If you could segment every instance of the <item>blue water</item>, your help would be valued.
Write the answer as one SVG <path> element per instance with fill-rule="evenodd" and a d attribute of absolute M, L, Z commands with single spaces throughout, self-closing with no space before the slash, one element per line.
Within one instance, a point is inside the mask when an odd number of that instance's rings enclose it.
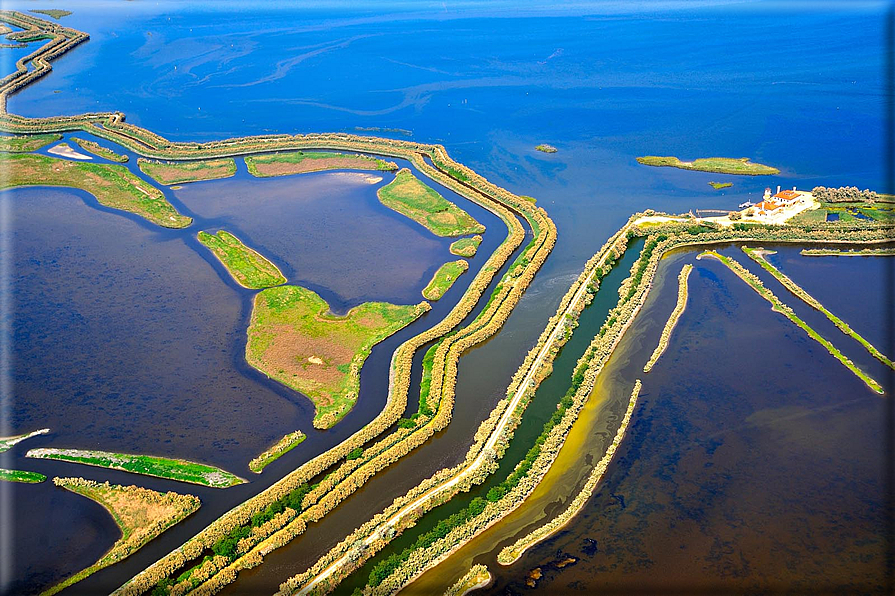
<path fill-rule="evenodd" d="M 249 134 L 402 129 L 368 133 L 444 144 L 452 156 L 514 192 L 536 197 L 558 225 L 557 247 L 500 335 L 462 359 L 455 417 L 450 428 L 393 474 L 397 493 L 462 456 L 472 432 L 506 388 L 507 382 L 583 263 L 635 211 L 728 208 L 759 197 L 766 186 L 852 185 L 886 191 L 883 4 L 813 10 L 801 5 L 699 3 L 580 4 L 566 9 L 502 2 L 458 4 L 395 2 L 348 8 L 328 3 L 205 3 L 66 2 L 74 13 L 59 22 L 89 32 L 91 40 L 53 63 L 54 72 L 9 100 L 11 112 L 33 117 L 121 109 L 130 121 L 176 140 L 208 140 Z M 180 290 L 159 308 L 159 317 L 185 320 L 195 328 L 195 343 L 180 329 L 183 353 L 221 371 L 208 385 L 185 377 L 179 387 L 248 387 L 264 400 L 234 389 L 241 417 L 271 410 L 284 428 L 308 413 L 300 400 L 291 400 L 239 368 L 240 326 L 247 315 L 231 284 L 179 240 L 132 225 L 117 232 L 131 248 L 115 250 L 134 264 L 136 284 L 167 291 L 157 276 L 173 274 L 149 258 L 161 247 L 180 278 L 213 287 L 220 293 L 205 305 L 196 289 Z M 117 240 L 88 230 L 96 212 L 61 206 L 55 214 L 59 237 L 42 249 L 86 267 Z M 747 157 L 780 168 L 780 176 L 748 178 L 639 166 L 633 158 L 644 154 L 675 155 L 685 159 L 709 156 Z M 304 278 L 300 258 L 273 244 L 277 235 L 231 219 L 259 245 L 268 248 L 330 300 L 344 307 L 369 295 L 351 291 L 338 270 Z M 203 458 L 225 453 L 223 464 L 236 462 L 237 446 L 214 444 L 211 429 L 189 436 L 173 420 L 161 443 L 172 452 L 199 445 Z M 123 578 L 175 546 L 210 519 L 196 517 L 191 530 L 174 529 L 113 572 Z M 198 185 L 176 192 L 175 201 L 209 219 L 236 216 L 224 196 L 219 203 Z M 333 514 L 333 540 L 379 509 L 383 497 L 350 503 Z M 84 298 L 61 329 L 100 317 L 103 311 Z M 84 340 L 84 349 L 52 375 L 64 387 L 66 370 L 99 348 Z M 81 283 L 86 297 L 101 291 L 69 269 L 59 284 Z M 244 443 L 267 443 L 287 430 L 267 428 L 265 437 L 242 435 Z M 118 335 L 122 320 L 109 323 L 112 347 L 138 340 Z M 240 180 L 207 183 L 206 189 L 238 189 Z M 204 337 L 205 321 L 219 316 L 214 340 Z M 4 73 L 10 71 L 14 51 L 0 50 Z M 56 572 L 77 567 L 72 558 L 60 556 Z M 551 156 L 533 150 L 542 141 L 560 150 Z M 210 404 L 228 396 L 205 393 L 196 398 Z M 31 2 L 4 2 L 4 8 L 32 9 Z M 385 292 L 409 292 L 397 278 Z M 80 226 L 78 235 L 64 236 L 66 222 Z M 734 182 L 721 194 L 708 181 Z M 40 200 L 64 206 L 67 200 L 54 194 Z M 189 316 L 178 311 L 186 305 L 201 307 Z M 172 351 L 164 358 L 187 370 Z M 113 263 L 118 278 L 130 269 Z M 59 308 L 69 308 L 59 288 Z M 98 398 L 85 390 L 84 404 Z M 125 364 L 151 380 L 135 363 Z M 25 240 L 39 247 L 40 236 Z"/>

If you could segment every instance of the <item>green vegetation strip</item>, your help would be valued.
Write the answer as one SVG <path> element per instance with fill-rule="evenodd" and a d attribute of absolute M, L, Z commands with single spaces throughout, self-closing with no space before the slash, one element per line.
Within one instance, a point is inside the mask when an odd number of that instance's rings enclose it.
<path fill-rule="evenodd" d="M 387 171 L 393 171 L 398 169 L 396 163 L 366 156 L 331 152 L 295 151 L 259 155 L 247 156 L 245 160 L 249 173 L 257 177 L 266 177 L 297 174 L 339 169 Z"/>
<path fill-rule="evenodd" d="M 235 160 L 231 158 L 207 160 L 202 160 L 179 162 L 157 161 L 140 158 L 138 164 L 140 170 L 161 184 L 170 185 L 224 178 L 235 175 L 236 171 Z"/>
<path fill-rule="evenodd" d="M 129 161 L 129 156 L 119 154 L 93 141 L 72 137 L 71 141 L 75 142 L 80 148 L 102 158 L 119 163 L 125 163 Z"/>
<path fill-rule="evenodd" d="M 6 175 L 0 179 L 0 189 L 23 186 L 54 186 L 75 188 L 87 191 L 95 197 L 101 205 L 133 213 L 163 227 L 178 228 L 188 227 L 193 220 L 180 214 L 166 199 L 161 191 L 140 179 L 123 166 L 108 164 L 81 163 L 34 154 L 0 154 L 0 168 Z"/>
<path fill-rule="evenodd" d="M 105 508 L 112 516 L 122 533 L 121 537 L 99 561 L 42 593 L 41 596 L 51 596 L 97 572 L 128 557 L 170 527 L 186 518 L 201 506 L 198 497 L 171 492 L 165 493 L 134 486 L 111 485 L 107 482 L 100 483 L 80 478 L 57 478 L 52 479 L 55 485 L 95 501 Z"/>
<path fill-rule="evenodd" d="M 314 425 L 318 428 L 330 428 L 350 411 L 357 399 L 361 367 L 375 344 L 407 325 L 431 308 L 427 303 L 403 306 L 380 302 L 364 303 L 350 310 L 347 315 L 340 317 L 329 314 L 329 305 L 313 291 L 298 286 L 280 286 L 262 291 L 255 298 L 246 347 L 246 358 L 249 364 L 276 380 L 304 394 L 315 403 L 316 411 Z"/>
<path fill-rule="evenodd" d="M 39 483 L 47 479 L 43 474 L 27 471 L 0 469 L 0 480 L 7 481 L 25 483 Z"/>
<path fill-rule="evenodd" d="M 0 136 L 0 152 L 17 153 L 25 153 L 38 150 L 45 146 L 62 139 L 62 134 L 37 134 L 35 135 Z"/>
<path fill-rule="evenodd" d="M 648 373 L 652 368 L 667 348 L 672 333 L 685 309 L 688 296 L 688 279 L 693 267 L 691 264 L 685 264 L 678 276 L 678 287 L 677 302 L 662 331 L 659 343 L 646 364 L 643 369 L 643 373 Z"/>
<path fill-rule="evenodd" d="M 819 343 L 832 355 L 863 381 L 874 391 L 880 394 L 884 393 L 882 386 L 859 368 L 826 339 L 821 336 L 812 328 L 798 317 L 791 308 L 787 306 L 768 289 L 763 284 L 759 278 L 750 272 L 735 260 L 720 254 L 712 249 L 701 253 L 697 258 L 709 257 L 718 259 L 772 305 L 773 310 L 782 314 L 799 327 L 803 329 L 810 337 Z"/>
<path fill-rule="evenodd" d="M 468 270 L 469 266 L 467 261 L 460 259 L 459 260 L 443 264 L 436 272 L 427 286 L 423 289 L 422 294 L 426 299 L 434 301 L 440 299 L 450 288 L 459 277 L 463 273 Z"/>
<path fill-rule="evenodd" d="M 725 188 L 732 187 L 734 183 L 728 182 L 724 183 L 714 182 L 709 182 L 708 184 L 714 188 L 715 190 L 719 190 Z"/>
<path fill-rule="evenodd" d="M 36 9 L 31 11 L 32 12 L 46 15 L 58 20 L 63 17 L 71 15 L 72 13 L 71 11 L 60 9 Z"/>
<path fill-rule="evenodd" d="M 490 584 L 492 577 L 486 566 L 482 564 L 476 564 L 470 570 L 445 592 L 443 596 L 463 596 L 475 590 L 486 587 Z"/>
<path fill-rule="evenodd" d="M 409 169 L 404 168 L 399 171 L 393 181 L 378 190 L 379 200 L 385 205 L 422 225 L 438 236 L 446 237 L 480 233 L 484 232 L 484 226 L 458 207 L 445 199 L 433 189 L 415 177 Z"/>
<path fill-rule="evenodd" d="M 500 564 L 509 565 L 516 561 L 526 550 L 535 544 L 544 540 L 571 521 L 583 508 L 598 486 L 623 439 L 630 422 L 642 385 L 638 378 L 632 391 L 626 411 L 614 438 L 601 459 L 590 473 L 584 485 L 565 510 L 550 521 L 499 552 L 497 559 Z"/>
<path fill-rule="evenodd" d="M 449 249 L 452 254 L 468 258 L 474 257 L 482 240 L 482 235 L 476 235 L 469 238 L 462 238 L 452 243 Z"/>
<path fill-rule="evenodd" d="M 243 244 L 239 238 L 224 230 L 220 230 L 214 235 L 202 231 L 198 232 L 198 240 L 211 251 L 225 267 L 236 282 L 245 288 L 254 289 L 263 289 L 282 284 L 287 281 L 279 269 L 259 253 Z"/>
<path fill-rule="evenodd" d="M 821 303 L 764 258 L 764 251 L 743 246 L 741 250 L 768 272 L 792 293 L 813 308 L 821 312 L 838 328 L 844 333 L 859 342 L 871 355 L 891 368 L 895 370 L 895 363 L 884 355 L 845 322 L 825 308 Z"/>
<path fill-rule="evenodd" d="M 266 466 L 296 447 L 306 439 L 306 435 L 300 431 L 296 431 L 286 435 L 270 448 L 265 451 L 257 457 L 250 461 L 249 468 L 252 472 L 260 474 Z"/>
<path fill-rule="evenodd" d="M 799 252 L 804 256 L 891 256 L 895 256 L 895 248 L 868 248 L 857 250 L 847 250 L 823 248 L 819 249 L 803 249 Z"/>
<path fill-rule="evenodd" d="M 245 480 L 218 468 L 185 460 L 164 458 L 151 456 L 114 453 L 92 450 L 42 448 L 28 451 L 25 457 L 59 460 L 157 477 L 218 488 L 224 488 L 245 482 Z"/>
<path fill-rule="evenodd" d="M 689 162 L 682 161 L 676 157 L 646 156 L 636 158 L 639 163 L 646 165 L 660 167 L 673 167 L 681 169 L 727 174 L 748 175 L 770 175 L 779 174 L 779 169 L 749 161 L 749 158 L 726 158 L 720 157 L 702 158 Z"/>

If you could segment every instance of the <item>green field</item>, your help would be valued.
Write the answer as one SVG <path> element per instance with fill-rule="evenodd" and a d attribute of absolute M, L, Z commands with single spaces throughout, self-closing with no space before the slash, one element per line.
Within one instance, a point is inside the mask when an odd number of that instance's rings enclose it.
<path fill-rule="evenodd" d="M 379 302 L 362 304 L 352 309 L 344 317 L 329 314 L 329 305 L 313 291 L 295 286 L 280 286 L 264 290 L 256 295 L 248 333 L 246 356 L 248 363 L 270 377 L 304 394 L 316 405 L 314 424 L 317 428 L 329 428 L 341 419 L 353 406 L 357 398 L 361 368 L 373 345 L 410 323 L 428 309 L 428 304 L 402 306 Z"/>
<path fill-rule="evenodd" d="M 251 289 L 262 289 L 282 284 L 287 281 L 278 268 L 256 251 L 246 246 L 235 236 L 221 229 L 214 235 L 199 231 L 198 240 L 212 252 L 226 268 L 235 281 L 244 287 Z"/>
<path fill-rule="evenodd" d="M 415 177 L 407 168 L 399 171 L 393 181 L 378 190 L 379 200 L 385 205 L 419 223 L 438 236 L 446 237 L 480 233 L 484 232 L 485 228 L 464 211 L 445 199 L 437 192 Z"/>
<path fill-rule="evenodd" d="M 479 235 L 468 238 L 462 238 L 454 242 L 450 246 L 450 252 L 455 255 L 469 258 L 474 257 L 483 238 Z"/>
<path fill-rule="evenodd" d="M 35 151 L 62 138 L 62 134 L 38 134 L 34 135 L 0 136 L 0 152 L 5 152 L 14 153 Z"/>
<path fill-rule="evenodd" d="M 0 469 L 0 480 L 7 481 L 25 483 L 39 483 L 46 480 L 46 476 L 35 472 L 14 470 Z"/>
<path fill-rule="evenodd" d="M 300 444 L 306 439 L 306 435 L 300 431 L 296 431 L 286 435 L 275 444 L 257 457 L 251 460 L 248 467 L 252 472 L 260 474 L 266 466 L 293 449 Z"/>
<path fill-rule="evenodd" d="M 716 157 L 696 159 L 692 162 L 684 162 L 673 156 L 664 157 L 658 156 L 636 157 L 638 163 L 659 167 L 673 167 L 682 169 L 727 174 L 750 175 L 768 175 L 779 174 L 779 169 L 768 166 L 751 162 L 747 158 L 728 158 Z"/>
<path fill-rule="evenodd" d="M 440 299 L 450 288 L 459 276 L 468 269 L 468 263 L 462 259 L 455 261 L 446 263 L 437 270 L 432 279 L 422 292 L 423 295 L 426 299 L 434 301 Z"/>
<path fill-rule="evenodd" d="M 245 480 L 218 468 L 185 460 L 139 455 L 116 453 L 92 450 L 62 449 L 45 448 L 32 450 L 26 453 L 26 457 L 59 460 L 157 477 L 218 488 L 224 488 L 245 482 Z"/>
<path fill-rule="evenodd" d="M 97 502 L 112 516 L 123 536 L 95 563 L 43 592 L 40 596 L 51 596 L 104 568 L 125 559 L 153 539 L 197 510 L 201 506 L 198 497 L 171 492 L 163 493 L 141 487 L 113 485 L 77 478 L 57 478 L 52 479 L 56 486 L 68 490 Z"/>
<path fill-rule="evenodd" d="M 131 173 L 126 167 L 118 165 L 76 162 L 34 154 L 0 154 L 0 168 L 8 174 L 0 180 L 0 189 L 22 186 L 54 186 L 75 188 L 87 191 L 95 197 L 100 204 L 139 215 L 160 226 L 172 228 L 182 228 L 191 225 L 192 219 L 182 215 L 168 202 L 161 191 Z"/>
<path fill-rule="evenodd" d="M 140 158 L 137 163 L 141 171 L 160 183 L 166 185 L 171 185 L 230 177 L 236 173 L 236 167 L 235 160 L 231 158 L 177 162 L 155 161 Z"/>
<path fill-rule="evenodd" d="M 249 173 L 257 177 L 264 177 L 288 175 L 338 169 L 385 171 L 393 171 L 397 169 L 397 164 L 368 156 L 330 152 L 299 151 L 246 156 L 245 160 Z"/>
<path fill-rule="evenodd" d="M 125 163 L 130 160 L 128 156 L 119 154 L 93 141 L 73 137 L 70 139 L 82 149 L 88 152 L 105 159 L 119 163 Z"/>

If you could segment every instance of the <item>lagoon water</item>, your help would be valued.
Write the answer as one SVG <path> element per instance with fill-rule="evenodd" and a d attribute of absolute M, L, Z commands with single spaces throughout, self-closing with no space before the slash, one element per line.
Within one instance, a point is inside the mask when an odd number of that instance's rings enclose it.
<path fill-rule="evenodd" d="M 548 10 L 499 2 L 453 5 L 382 3 L 357 14 L 326 3 L 263 4 L 81 2 L 65 5 L 75 13 L 60 22 L 91 33 L 91 40 L 54 63 L 54 73 L 10 99 L 9 110 L 29 117 L 120 109 L 133 122 L 176 140 L 202 140 L 271 132 L 358 132 L 444 144 L 453 157 L 516 193 L 535 196 L 560 230 L 556 248 L 502 332 L 461 361 L 455 416 L 449 428 L 349 500 L 305 537 L 232 586 L 274 586 L 304 568 L 349 530 L 418 481 L 461 457 L 476 426 L 488 413 L 583 263 L 633 211 L 732 208 L 770 186 L 852 185 L 885 190 L 883 11 L 874 5 L 818 11 L 777 4 L 737 8 L 709 2 L 697 5 L 600 3 Z M 9 455 L 24 469 L 142 484 L 143 478 L 20 458 L 27 449 L 46 445 L 141 450 L 206 460 L 241 474 L 248 457 L 311 419 L 308 402 L 248 369 L 241 356 L 249 299 L 190 237 L 202 226 L 232 228 L 283 266 L 290 280 L 310 285 L 340 311 L 368 298 L 413 302 L 447 245 L 375 205 L 375 186 L 330 193 L 329 174 L 248 182 L 242 167 L 235 179 L 190 185 L 171 193 L 173 202 L 199 219 L 189 233 L 158 230 L 133 218 L 96 208 L 82 193 L 31 189 L 4 194 L 14 205 L 15 385 L 8 416 L 13 430 L 52 426 L 55 434 L 21 444 Z M 356 428 L 381 406 L 385 386 L 374 376 L 407 329 L 370 357 L 362 385 L 370 396 L 333 432 L 318 433 L 250 485 L 217 492 L 151 480 L 144 485 L 200 494 L 202 511 L 124 562 L 82 583 L 84 591 L 112 588 L 179 544 L 219 514 Z M 14 486 L 18 503 L 26 490 L 44 495 L 17 517 L 15 535 L 24 545 L 0 590 L 36 591 L 84 564 L 67 553 L 85 523 L 75 508 L 68 523 L 41 514 L 54 488 Z M 827 258 L 807 262 L 781 249 L 774 262 L 881 348 L 890 337 L 880 328 L 887 282 L 880 265 L 857 259 L 835 261 L 845 283 L 831 285 L 802 269 L 829 267 Z M 642 417 L 656 429 L 686 427 L 686 433 L 655 433 L 657 455 L 631 445 L 616 461 L 627 477 L 655 474 L 657 464 L 709 429 L 670 399 L 645 400 Z M 781 168 L 780 176 L 745 178 L 639 166 L 633 158 L 641 155 L 744 156 Z M 831 388 L 850 386 L 848 376 L 829 364 L 809 370 L 830 376 L 826 385 L 774 372 L 774 407 L 811 408 L 837 404 Z M 717 379 L 668 377 L 668 395 L 707 400 L 719 386 L 747 393 L 736 378 L 767 338 L 731 334 L 747 357 L 739 365 L 712 370 Z M 310 225 L 290 242 L 291 223 L 310 213 L 334 218 L 360 204 L 371 218 L 341 232 L 365 247 L 356 259 L 341 241 L 326 247 L 339 258 L 328 261 Z M 754 501 L 738 503 L 747 474 L 716 488 L 719 509 L 751 524 Z M 580 520 L 581 537 L 599 534 L 616 499 L 604 496 Z M 98 555 L 116 539 L 107 522 L 90 525 L 103 536 L 83 551 Z M 503 227 L 474 212 L 489 228 L 483 255 L 499 243 Z M 829 454 L 815 450 L 787 465 L 822 466 Z M 617 552 L 643 552 L 622 533 Z M 814 546 L 788 542 L 795 555 L 807 559 Z M 550 156 L 533 151 L 541 141 L 560 148 Z M 733 181 L 734 187 L 715 192 L 708 181 Z M 737 567 L 720 546 L 716 564 Z M 30 2 L 7 2 L 3 8 L 32 9 Z M 515 571 L 549 551 L 538 548 Z M 646 514 L 627 523 L 652 525 Z M 859 346 L 848 355 L 862 363 Z"/>

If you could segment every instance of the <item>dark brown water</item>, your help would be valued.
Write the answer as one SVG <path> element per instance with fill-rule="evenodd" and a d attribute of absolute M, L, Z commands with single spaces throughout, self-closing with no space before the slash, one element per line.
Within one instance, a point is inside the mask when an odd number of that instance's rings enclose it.
<path fill-rule="evenodd" d="M 812 593 L 836 591 L 882 593 L 891 587 L 891 569 L 885 564 L 891 544 L 887 529 L 887 487 L 889 405 L 782 316 L 718 262 L 702 260 L 690 278 L 690 299 L 666 352 L 648 376 L 640 371 L 675 300 L 676 284 L 666 284 L 634 326 L 651 328 L 621 376 L 628 381 L 643 378 L 643 392 L 625 439 L 600 487 L 581 514 L 556 536 L 532 548 L 514 565 L 505 569 L 493 563 L 498 549 L 475 560 L 488 563 L 497 580 L 486 594 L 526 593 L 525 578 L 530 569 L 540 566 L 545 575 L 537 585 L 541 593 Z M 819 295 L 823 286 L 838 283 L 825 263 L 815 272 L 813 262 L 786 262 L 793 277 Z M 693 261 L 692 253 L 665 260 L 664 265 L 678 270 L 682 261 Z M 782 288 L 769 285 L 788 305 L 797 306 Z M 570 555 L 579 561 L 560 570 L 557 564 Z M 741 252 L 729 248 L 724 252 L 745 262 Z M 839 346 L 845 336 L 825 335 Z M 834 274 L 848 264 L 839 259 Z"/>

